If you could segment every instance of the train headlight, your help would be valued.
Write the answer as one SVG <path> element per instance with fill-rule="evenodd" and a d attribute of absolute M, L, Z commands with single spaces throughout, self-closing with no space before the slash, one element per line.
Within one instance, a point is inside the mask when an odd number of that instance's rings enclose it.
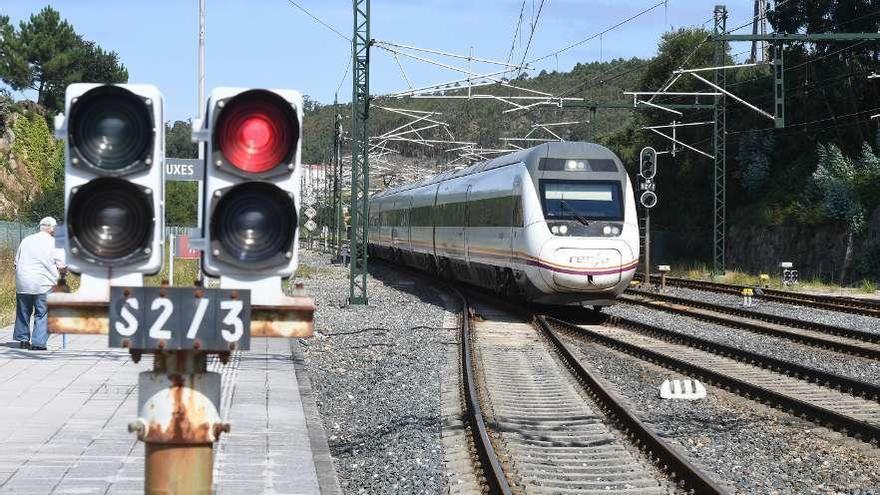
<path fill-rule="evenodd" d="M 609 237 L 614 236 L 618 236 L 621 232 L 621 228 L 616 225 L 604 225 L 602 230 L 602 234 Z"/>
<path fill-rule="evenodd" d="M 555 226 L 551 226 L 550 229 L 552 234 L 558 234 L 559 232 L 559 226 L 553 225 Z"/>
<path fill-rule="evenodd" d="M 568 226 L 566 225 L 560 225 L 558 228 L 559 234 L 564 235 L 566 235 L 568 232 Z"/>
<path fill-rule="evenodd" d="M 570 160 L 566 161 L 565 169 L 571 171 L 586 170 L 586 161 Z"/>

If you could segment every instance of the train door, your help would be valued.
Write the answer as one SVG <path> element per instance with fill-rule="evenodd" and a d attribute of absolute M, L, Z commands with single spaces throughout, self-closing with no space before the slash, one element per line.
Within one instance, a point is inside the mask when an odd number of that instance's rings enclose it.
<path fill-rule="evenodd" d="M 510 257 L 510 263 L 515 266 L 517 259 L 516 253 L 520 234 L 522 231 L 523 223 L 522 188 L 522 179 L 518 174 L 514 179 L 511 190 L 510 227 L 509 237 Z"/>
<path fill-rule="evenodd" d="M 431 245 L 429 252 L 433 254 L 434 258 L 438 263 L 437 268 L 440 269 L 437 246 L 437 227 L 442 224 L 440 220 L 440 216 L 439 214 L 441 210 L 437 204 L 437 198 L 438 198 L 441 185 L 439 183 L 434 193 L 433 204 L 430 214 L 431 236 Z"/>
<path fill-rule="evenodd" d="M 399 220 L 398 220 L 400 212 L 399 213 L 398 208 L 397 201 L 396 200 L 391 204 L 391 209 L 389 213 L 389 219 L 391 239 L 390 240 L 391 247 L 394 248 L 397 246 L 399 233 L 398 226 Z"/>
<path fill-rule="evenodd" d="M 413 199 L 412 195 L 409 199 L 409 202 L 407 210 L 406 225 L 407 230 L 406 234 L 408 249 L 411 253 L 413 251 L 412 238 L 412 227 L 413 221 L 412 217 Z"/>
<path fill-rule="evenodd" d="M 463 226 L 464 234 L 464 261 L 468 263 L 470 262 L 470 249 L 469 247 L 471 239 L 471 226 L 470 228 L 472 214 L 471 209 L 471 199 L 472 185 L 468 185 L 466 192 L 465 203 L 464 228 Z"/>

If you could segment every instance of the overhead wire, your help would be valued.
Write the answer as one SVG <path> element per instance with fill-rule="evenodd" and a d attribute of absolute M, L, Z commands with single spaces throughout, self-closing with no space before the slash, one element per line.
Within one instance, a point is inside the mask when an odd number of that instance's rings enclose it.
<path fill-rule="evenodd" d="M 347 78 L 349 72 L 352 67 L 352 55 L 350 54 L 347 60 L 344 73 L 337 87 L 336 94 L 338 95 L 339 91 L 340 91 L 342 86 Z"/>
<path fill-rule="evenodd" d="M 526 0 L 523 0 L 516 27 L 514 31 L 513 37 L 509 54 L 507 60 L 508 65 L 512 58 L 515 49 L 517 38 L 520 33 L 523 19 L 524 11 L 526 4 Z"/>
<path fill-rule="evenodd" d="M 711 40 L 712 35 L 708 36 L 691 51 L 678 66 L 676 70 L 682 70 L 684 67 L 690 60 L 707 42 Z M 759 14 L 752 17 L 750 21 L 739 26 L 739 27 L 725 30 L 724 34 L 729 34 L 739 30 L 754 22 L 766 19 L 772 10 L 766 10 L 763 15 Z M 664 87 L 669 84 L 676 75 L 674 70 L 661 87 Z M 776 9 L 792 0 L 783 0 L 777 3 L 773 8 Z M 653 101 L 654 97 L 653 96 L 647 101 Z"/>
<path fill-rule="evenodd" d="M 327 23 L 316 16 L 293 0 L 287 0 L 290 4 L 303 12 L 310 17 L 315 21 L 324 27 L 328 29 L 350 43 L 352 40 L 348 37 Z"/>
<path fill-rule="evenodd" d="M 537 13 L 531 26 L 530 33 L 527 43 L 524 50 L 522 60 L 520 65 L 521 67 L 525 65 L 525 60 L 527 56 L 536 30 L 545 1 L 546 0 L 541 0 Z"/>
<path fill-rule="evenodd" d="M 528 62 L 530 65 L 550 58 L 595 39 L 621 26 L 666 4 L 666 0 L 661 0 L 661 1 L 629 17 L 602 31 L 579 41 L 571 44 L 563 48 L 538 58 L 533 59 Z"/>

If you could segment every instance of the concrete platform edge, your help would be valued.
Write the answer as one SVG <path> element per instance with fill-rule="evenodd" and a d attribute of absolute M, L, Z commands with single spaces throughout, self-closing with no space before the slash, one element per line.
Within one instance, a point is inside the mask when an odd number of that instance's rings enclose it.
<path fill-rule="evenodd" d="M 311 382 L 306 369 L 305 358 L 299 339 L 291 339 L 290 346 L 298 386 L 306 421 L 311 449 L 321 495 L 341 495 L 341 491 L 320 414 L 319 414 Z"/>

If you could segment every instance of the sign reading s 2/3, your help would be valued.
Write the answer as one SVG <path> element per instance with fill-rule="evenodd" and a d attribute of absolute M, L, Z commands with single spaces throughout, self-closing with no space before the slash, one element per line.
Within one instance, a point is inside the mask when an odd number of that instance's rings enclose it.
<path fill-rule="evenodd" d="M 112 287 L 109 314 L 109 346 L 143 350 L 192 350 L 215 351 L 248 350 L 250 342 L 250 291 L 243 290 L 167 287 Z"/>

